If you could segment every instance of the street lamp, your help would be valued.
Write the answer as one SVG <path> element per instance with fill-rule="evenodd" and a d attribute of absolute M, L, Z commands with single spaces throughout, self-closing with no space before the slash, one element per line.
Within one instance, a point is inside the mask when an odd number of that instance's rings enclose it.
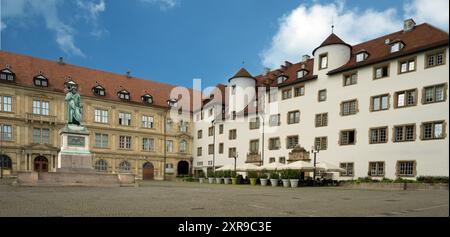
<path fill-rule="evenodd" d="M 319 151 L 318 147 L 316 147 L 312 146 L 312 150 L 311 151 L 314 155 L 314 164 L 313 162 L 314 166 L 313 181 L 313 185 L 315 184 L 316 180 L 316 154 L 320 152 Z"/>
<path fill-rule="evenodd" d="M 234 160 L 234 172 L 236 175 L 236 161 L 238 156 L 238 152 L 236 151 L 235 155 L 233 156 Z"/>

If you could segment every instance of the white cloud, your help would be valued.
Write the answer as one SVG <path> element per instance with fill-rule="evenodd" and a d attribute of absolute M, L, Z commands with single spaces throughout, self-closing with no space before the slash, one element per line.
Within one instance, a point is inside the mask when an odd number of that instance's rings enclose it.
<path fill-rule="evenodd" d="M 379 36 L 383 34 L 393 32 L 399 30 L 402 26 L 402 20 L 396 18 L 397 13 L 395 9 L 391 8 L 383 11 L 379 11 L 371 9 L 362 10 L 356 9 L 346 9 L 344 1 L 333 2 L 335 3 L 324 4 L 316 3 L 310 6 L 302 4 L 291 12 L 280 19 L 278 31 L 272 39 L 271 45 L 262 51 L 260 55 L 264 66 L 276 68 L 286 60 L 294 62 L 300 61 L 303 54 L 311 54 L 313 49 L 318 46 L 331 32 L 332 17 L 335 26 L 334 31 L 338 36 L 349 44 L 353 44 Z"/>
<path fill-rule="evenodd" d="M 82 1 L 83 0 L 77 0 L 77 2 L 76 2 L 78 7 L 85 10 L 88 13 L 87 20 L 96 20 L 99 14 L 105 11 L 106 9 L 106 5 L 104 1 L 105 0 L 100 0 L 98 3 Z"/>
<path fill-rule="evenodd" d="M 162 10 L 166 10 L 174 7 L 178 5 L 180 0 L 139 0 L 140 2 L 154 4 L 159 5 L 160 9 Z"/>
<path fill-rule="evenodd" d="M 412 18 L 419 24 L 425 22 L 429 23 L 438 27 L 444 30 L 449 31 L 449 0 L 435 0 L 431 1 L 427 0 L 413 0 L 411 1 L 407 1 L 404 5 L 405 18 Z"/>

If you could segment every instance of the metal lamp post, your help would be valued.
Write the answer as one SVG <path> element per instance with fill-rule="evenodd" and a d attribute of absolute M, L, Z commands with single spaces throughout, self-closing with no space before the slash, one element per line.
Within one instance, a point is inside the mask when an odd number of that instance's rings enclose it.
<path fill-rule="evenodd" d="M 319 149 L 318 148 L 313 146 L 311 151 L 314 155 L 314 161 L 313 166 L 314 164 L 313 180 L 313 185 L 315 184 L 316 180 L 316 154 L 319 153 Z"/>
<path fill-rule="evenodd" d="M 237 161 L 238 153 L 237 151 L 233 157 L 234 159 L 234 171 L 236 175 L 236 167 Z"/>

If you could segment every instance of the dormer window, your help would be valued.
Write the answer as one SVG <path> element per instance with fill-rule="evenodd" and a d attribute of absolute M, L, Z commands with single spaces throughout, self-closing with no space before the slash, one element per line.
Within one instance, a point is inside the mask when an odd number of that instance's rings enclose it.
<path fill-rule="evenodd" d="M 356 57 L 356 62 L 361 62 L 367 59 L 368 55 L 366 52 L 361 52 L 357 54 Z"/>
<path fill-rule="evenodd" d="M 41 74 L 33 78 L 34 81 L 34 85 L 36 86 L 43 87 L 48 87 L 48 79 Z"/>
<path fill-rule="evenodd" d="M 304 77 L 308 72 L 307 70 L 301 70 L 297 72 L 297 78 L 299 79 Z"/>
<path fill-rule="evenodd" d="M 168 102 L 169 107 L 177 107 L 178 105 L 177 104 L 178 100 L 176 99 L 169 99 Z"/>
<path fill-rule="evenodd" d="M 65 82 L 65 86 L 67 90 L 72 90 L 72 89 L 77 87 L 77 83 L 72 80 L 68 80 L 70 81 Z"/>
<path fill-rule="evenodd" d="M 391 53 L 397 52 L 401 50 L 404 46 L 405 45 L 401 42 L 396 42 L 392 44 L 391 47 Z"/>
<path fill-rule="evenodd" d="M 106 93 L 104 88 L 102 86 L 98 85 L 94 87 L 93 86 L 92 90 L 94 94 L 94 95 L 101 96 L 105 96 Z"/>
<path fill-rule="evenodd" d="M 10 68 L 7 68 L 0 71 L 0 80 L 10 81 L 14 81 L 15 79 L 15 74 L 10 70 L 8 69 Z"/>
<path fill-rule="evenodd" d="M 142 96 L 141 99 L 144 103 L 151 104 L 153 103 L 153 99 L 151 95 L 147 94 L 146 94 Z"/>
<path fill-rule="evenodd" d="M 279 76 L 277 79 L 277 83 L 280 84 L 287 80 L 287 76 L 281 75 L 283 76 Z"/>
<path fill-rule="evenodd" d="M 118 92 L 118 97 L 123 100 L 130 100 L 130 93 L 128 91 L 124 90 Z"/>

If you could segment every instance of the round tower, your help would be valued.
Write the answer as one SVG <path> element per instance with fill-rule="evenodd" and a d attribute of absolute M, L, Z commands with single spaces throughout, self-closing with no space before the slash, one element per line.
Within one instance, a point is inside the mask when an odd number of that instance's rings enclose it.
<path fill-rule="evenodd" d="M 231 114 L 234 110 L 237 113 L 244 110 L 249 103 L 254 99 L 256 93 L 255 92 L 256 80 L 245 68 L 241 68 L 235 75 L 228 80 L 228 87 L 229 111 Z"/>
<path fill-rule="evenodd" d="M 313 50 L 314 62 L 314 71 L 318 74 L 327 73 L 327 72 L 340 67 L 347 63 L 350 60 L 352 47 L 341 39 L 333 33 L 328 36 L 325 40 L 320 46 Z"/>

